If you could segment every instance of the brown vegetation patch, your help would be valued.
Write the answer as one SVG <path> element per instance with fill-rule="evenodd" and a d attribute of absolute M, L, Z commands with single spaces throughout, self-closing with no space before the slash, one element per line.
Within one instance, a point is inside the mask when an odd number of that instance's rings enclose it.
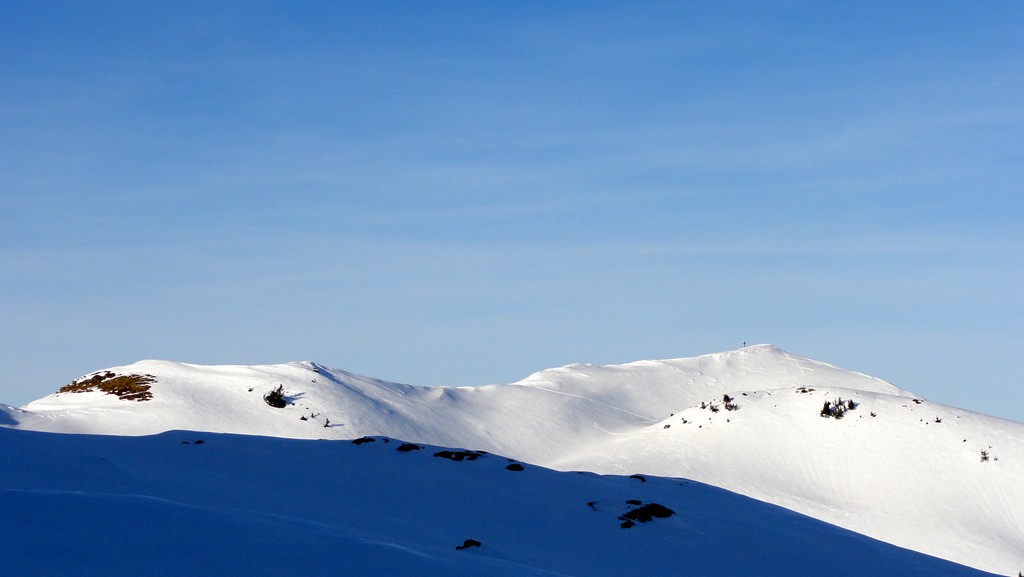
<path fill-rule="evenodd" d="M 115 395 L 122 400 L 145 401 L 151 399 L 153 395 L 150 391 L 150 384 L 156 382 L 155 376 L 149 375 L 132 374 L 128 375 L 117 375 L 112 372 L 108 371 L 79 379 L 59 389 L 57 393 L 78 393 L 97 390 L 109 394 Z"/>

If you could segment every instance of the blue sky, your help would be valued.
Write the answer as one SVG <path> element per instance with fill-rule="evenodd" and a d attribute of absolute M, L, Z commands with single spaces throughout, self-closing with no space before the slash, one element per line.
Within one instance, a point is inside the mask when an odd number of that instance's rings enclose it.
<path fill-rule="evenodd" d="M 1024 394 L 1018 364 L 1024 342 L 1024 9 L 1019 2 L 850 3 L 782 2 L 647 3 L 221 2 L 2 2 L 0 6 L 0 332 L 0 401 L 22 405 L 87 372 L 149 357 L 201 363 L 268 363 L 307 359 L 373 376 L 416 384 L 468 385 L 515 381 L 539 369 L 575 362 L 606 363 L 697 355 L 760 342 L 881 377 L 933 400 L 1024 421 Z"/>

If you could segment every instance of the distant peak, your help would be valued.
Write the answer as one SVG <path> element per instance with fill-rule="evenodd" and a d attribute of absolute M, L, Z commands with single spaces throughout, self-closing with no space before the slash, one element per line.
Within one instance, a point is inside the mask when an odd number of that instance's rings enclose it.
<path fill-rule="evenodd" d="M 786 351 L 772 344 L 765 343 L 763 344 L 756 344 L 748 345 L 728 352 L 725 354 L 732 354 L 749 356 L 749 355 L 773 357 L 777 357 L 794 356 Z"/>
<path fill-rule="evenodd" d="M 788 353 L 772 344 L 765 343 L 761 344 L 755 344 L 745 345 L 739 348 L 701 355 L 695 358 L 706 357 L 713 357 L 718 358 L 736 356 L 763 355 L 788 355 Z"/>
<path fill-rule="evenodd" d="M 755 344 L 747 345 L 737 350 L 741 351 L 750 350 L 748 351 L 761 350 L 765 350 L 780 351 L 781 349 L 772 344 Z"/>

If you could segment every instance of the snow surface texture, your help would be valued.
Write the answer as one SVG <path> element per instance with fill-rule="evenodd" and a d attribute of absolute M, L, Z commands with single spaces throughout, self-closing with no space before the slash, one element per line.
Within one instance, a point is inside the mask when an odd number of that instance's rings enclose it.
<path fill-rule="evenodd" d="M 108 370 L 118 375 L 153 375 L 150 401 L 132 401 L 98 391 L 55 394 L 17 409 L 0 407 L 0 425 L 42 431 L 128 435 L 143 435 L 178 429 L 302 438 L 350 439 L 367 435 L 383 435 L 424 443 L 480 449 L 564 471 L 579 470 L 627 475 L 636 473 L 692 479 L 782 506 L 877 539 L 981 569 L 1012 575 L 1024 568 L 1024 425 L 929 402 L 879 379 L 790 354 L 767 344 L 684 360 L 644 361 L 615 366 L 573 365 L 539 372 L 515 384 L 478 387 L 415 387 L 372 379 L 306 362 L 266 366 L 201 366 L 151 360 Z M 286 407 L 269 407 L 263 396 L 282 384 Z M 841 418 L 821 415 L 826 402 L 834 409 L 841 398 L 846 411 Z"/>
<path fill-rule="evenodd" d="M 989 574 L 877 541 L 768 504 L 699 483 L 675 479 L 612 477 L 554 471 L 526 464 L 510 471 L 510 460 L 493 454 L 455 462 L 436 447 L 412 446 L 386 438 L 331 442 L 177 431 L 146 437 L 67 435 L 0 429 L 0 509 L 5 513 L 0 536 L 3 575 L 88 577 L 212 575 L 233 576 L 339 574 L 377 576 L 516 576 L 693 575 L 783 577 L 818 575 L 870 577 L 978 577 Z M 622 528 L 624 513 L 655 503 L 674 514 Z"/>

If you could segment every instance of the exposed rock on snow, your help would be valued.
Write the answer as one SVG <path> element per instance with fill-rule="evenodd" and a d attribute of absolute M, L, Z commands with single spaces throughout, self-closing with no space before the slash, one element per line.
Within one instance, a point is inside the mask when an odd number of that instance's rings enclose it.
<path fill-rule="evenodd" d="M 57 394 L 70 393 L 80 393 L 92 391 L 98 391 L 115 396 L 122 400 L 141 401 L 146 401 L 151 399 L 150 385 L 157 380 L 151 375 L 132 374 L 124 375 L 118 375 L 111 371 L 105 371 L 73 381 L 58 390 Z"/>

